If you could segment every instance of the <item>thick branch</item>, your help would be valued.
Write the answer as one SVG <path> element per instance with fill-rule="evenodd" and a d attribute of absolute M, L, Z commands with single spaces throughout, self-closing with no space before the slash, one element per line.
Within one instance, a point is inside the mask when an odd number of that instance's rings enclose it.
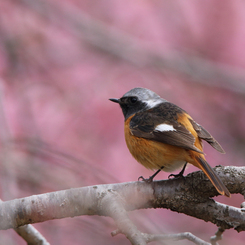
<path fill-rule="evenodd" d="M 218 195 L 218 193 L 202 172 L 198 171 L 190 174 L 184 178 L 172 180 L 155 181 L 152 185 L 144 182 L 135 182 L 93 186 L 78 188 L 44 194 L 3 202 L 0 207 L 0 229 L 15 228 L 19 226 L 31 223 L 43 222 L 47 220 L 84 215 L 96 215 L 111 216 L 116 220 L 114 211 L 116 207 L 129 211 L 137 209 L 148 208 L 165 208 L 211 222 L 224 229 L 234 228 L 238 231 L 245 231 L 245 214 L 242 209 L 233 207 L 216 202 L 208 197 Z M 216 171 L 231 193 L 239 193 L 244 194 L 245 186 L 244 179 L 245 171 L 245 167 L 217 167 Z"/>
<path fill-rule="evenodd" d="M 28 245 L 36 244 L 45 245 L 50 245 L 45 238 L 45 237 L 41 236 L 43 235 L 31 225 L 28 224 L 14 229 L 18 235 L 19 235 L 26 241 Z M 0 203 L 4 203 L 3 202 L 0 198 Z"/>

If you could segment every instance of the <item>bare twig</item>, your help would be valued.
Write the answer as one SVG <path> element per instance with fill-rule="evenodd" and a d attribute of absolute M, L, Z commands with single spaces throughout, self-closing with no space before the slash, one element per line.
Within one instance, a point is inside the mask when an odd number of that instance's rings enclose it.
<path fill-rule="evenodd" d="M 117 225 L 118 229 L 122 233 L 126 236 L 133 245 L 146 245 L 147 243 L 144 238 L 142 234 L 133 223 L 129 218 L 127 213 L 123 204 L 126 201 L 122 199 L 118 193 L 111 190 L 109 195 L 108 195 L 100 201 L 102 201 L 103 212 L 106 212 L 108 216 L 112 217 Z M 105 209 L 104 207 L 106 207 L 106 211 Z"/>
<path fill-rule="evenodd" d="M 213 235 L 210 239 L 212 245 L 218 245 L 217 241 L 222 240 L 222 235 L 225 230 L 219 227 L 217 232 L 216 232 L 214 237 Z"/>
<path fill-rule="evenodd" d="M 26 225 L 15 229 L 16 232 L 26 241 L 28 245 L 50 245 L 44 237 L 31 225 Z"/>
<path fill-rule="evenodd" d="M 185 233 L 171 234 L 153 234 L 141 233 L 141 235 L 144 239 L 146 243 L 149 243 L 153 241 L 178 241 L 186 239 L 198 245 L 211 245 L 211 244 L 197 237 L 191 233 L 189 232 L 183 232 Z M 111 233 L 112 236 L 122 233 L 124 233 L 119 230 L 119 228 Z"/>
<path fill-rule="evenodd" d="M 193 235 L 192 233 L 188 232 L 183 232 L 185 233 L 171 234 L 149 234 L 143 233 L 143 235 L 147 243 L 154 241 L 161 241 L 159 240 L 166 241 L 178 241 L 186 239 L 198 245 L 210 245 L 210 243 L 206 242 L 203 240 Z"/>

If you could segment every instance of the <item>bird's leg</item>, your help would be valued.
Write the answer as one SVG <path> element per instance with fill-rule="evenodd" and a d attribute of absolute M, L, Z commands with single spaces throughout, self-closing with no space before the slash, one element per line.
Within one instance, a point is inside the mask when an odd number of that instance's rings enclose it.
<path fill-rule="evenodd" d="M 147 179 L 146 179 L 142 176 L 141 175 L 138 179 L 138 181 L 141 180 L 148 183 L 151 183 L 156 175 L 165 167 L 162 166 L 161 168 L 157 170 L 154 174 Z"/>
<path fill-rule="evenodd" d="M 186 162 L 182 169 L 179 173 L 180 174 L 171 174 L 168 176 L 168 180 L 169 179 L 172 177 L 176 178 L 183 177 L 184 172 L 187 164 L 187 162 Z"/>

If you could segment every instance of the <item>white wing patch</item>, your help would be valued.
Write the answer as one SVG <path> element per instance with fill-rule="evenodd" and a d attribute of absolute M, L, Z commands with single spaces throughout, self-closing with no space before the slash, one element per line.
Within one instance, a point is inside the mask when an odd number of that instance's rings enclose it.
<path fill-rule="evenodd" d="M 160 124 L 153 130 L 156 131 L 162 131 L 160 132 L 167 131 L 176 131 L 176 130 L 172 125 L 166 124 Z"/>

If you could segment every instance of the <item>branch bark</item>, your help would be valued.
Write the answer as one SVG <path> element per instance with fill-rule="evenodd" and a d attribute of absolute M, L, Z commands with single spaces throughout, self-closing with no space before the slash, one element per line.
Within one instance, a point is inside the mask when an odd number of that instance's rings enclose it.
<path fill-rule="evenodd" d="M 50 244 L 42 235 L 42 234 L 31 225 L 26 225 L 19 227 L 14 230 L 26 241 L 28 245 L 50 245 Z"/>
<path fill-rule="evenodd" d="M 16 228 L 23 225 L 33 223 L 42 222 L 47 220 L 84 215 L 99 215 L 112 217 L 118 223 L 122 220 L 118 217 L 120 209 L 122 217 L 126 217 L 124 212 L 138 209 L 153 208 L 166 208 L 176 212 L 183 213 L 203 220 L 212 222 L 223 229 L 228 229 L 232 228 L 238 231 L 245 231 L 245 215 L 243 209 L 230 206 L 217 202 L 210 198 L 219 194 L 201 171 L 197 171 L 190 174 L 183 178 L 171 180 L 155 181 L 151 184 L 143 182 L 132 182 L 126 183 L 91 186 L 60 191 L 27 197 L 4 202 L 0 206 L 0 229 Z M 216 167 L 215 170 L 231 193 L 239 193 L 244 195 L 245 187 L 244 179 L 245 171 L 245 167 Z M 119 228 L 123 229 L 124 225 Z"/>
<path fill-rule="evenodd" d="M 215 243 L 208 243 L 189 232 L 183 232 L 185 233 L 171 234 L 153 234 L 141 233 L 142 238 L 143 238 L 145 243 L 149 243 L 153 241 L 177 241 L 186 239 L 187 240 L 191 241 L 196 244 L 199 245 L 218 245 Z M 112 236 L 114 236 L 120 233 L 124 233 L 119 230 L 115 230 L 117 231 L 112 232 Z"/>

